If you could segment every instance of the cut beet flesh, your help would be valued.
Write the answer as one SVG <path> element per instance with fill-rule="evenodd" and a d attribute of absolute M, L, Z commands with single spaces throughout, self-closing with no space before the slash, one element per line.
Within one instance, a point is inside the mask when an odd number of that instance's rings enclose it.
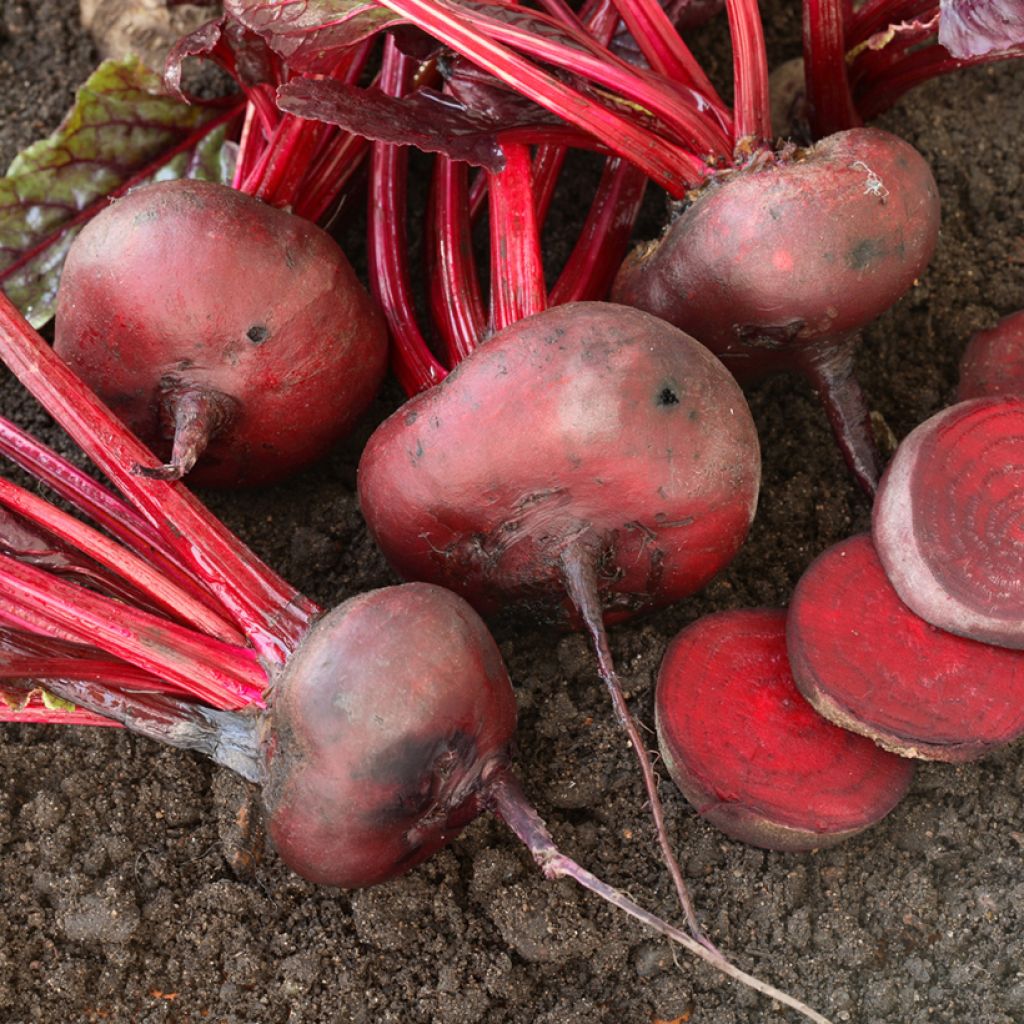
<path fill-rule="evenodd" d="M 874 509 L 872 530 L 875 546 L 889 578 L 902 600 L 918 615 L 939 628 L 988 643 L 1024 649 L 1024 398 L 980 398 L 945 409 L 913 430 L 902 443 L 883 477 Z"/>
<path fill-rule="evenodd" d="M 884 751 L 869 740 L 827 722 L 801 696 L 793 680 L 786 651 L 784 610 L 727 611 L 702 618 L 679 634 L 668 649 L 659 674 L 656 697 L 656 718 L 660 749 L 671 776 L 698 813 L 733 838 L 770 849 L 803 850 L 831 846 L 879 821 L 903 798 L 912 780 L 913 762 Z"/>
<path fill-rule="evenodd" d="M 978 332 L 969 341 L 960 364 L 957 397 L 960 401 L 975 398 L 1008 394 L 1024 395 L 1024 309 L 1004 318 L 992 328 Z"/>
<path fill-rule="evenodd" d="M 1024 734 L 1024 653 L 984 644 L 943 631 L 925 622 L 903 603 L 888 580 L 868 533 L 836 544 L 819 557 L 801 578 L 793 595 L 787 620 L 787 639 L 790 662 L 797 686 L 810 703 L 830 721 L 875 740 L 887 749 L 906 756 L 953 762 L 972 760 Z"/>

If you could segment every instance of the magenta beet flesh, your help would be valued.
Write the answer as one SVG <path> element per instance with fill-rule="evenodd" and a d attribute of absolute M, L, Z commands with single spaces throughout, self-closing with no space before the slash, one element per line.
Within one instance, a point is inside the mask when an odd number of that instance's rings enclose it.
<path fill-rule="evenodd" d="M 1024 734 L 1024 654 L 960 637 L 931 626 L 909 609 L 890 584 L 868 534 L 863 534 L 831 547 L 812 564 L 796 586 L 787 617 L 787 645 L 794 677 L 802 693 L 821 714 L 837 724 L 871 738 L 886 748 L 905 756 L 954 762 L 974 759 Z"/>
<path fill-rule="evenodd" d="M 968 400 L 940 412 L 912 431 L 902 442 L 885 473 L 874 508 L 872 529 L 875 546 L 888 576 L 902 600 L 920 617 L 946 631 L 1004 647 L 1024 648 L 1024 398 L 1008 397 Z"/>
<path fill-rule="evenodd" d="M 795 686 L 786 653 L 784 610 L 745 610 L 713 614 L 699 620 L 679 634 L 668 649 L 659 674 L 656 695 L 656 718 L 660 749 L 671 776 L 698 812 L 732 838 L 771 849 L 802 850 L 833 845 L 882 819 L 906 793 L 912 778 L 913 763 L 884 751 L 870 741 L 827 722 L 805 701 Z"/>
<path fill-rule="evenodd" d="M 190 480 L 196 484 L 226 486 L 267 484 L 324 455 L 369 403 L 384 376 L 387 340 L 383 321 L 337 244 L 316 225 L 226 187 L 203 181 L 179 180 L 136 189 L 100 213 L 84 228 L 69 252 L 58 292 L 55 348 L 60 355 L 162 459 L 169 456 L 178 402 L 183 395 L 219 395 L 212 418 L 215 433 Z"/>
<path fill-rule="evenodd" d="M 317 883 L 347 888 L 368 886 L 402 874 L 450 842 L 482 809 L 481 792 L 489 772 L 506 762 L 516 719 L 514 695 L 497 647 L 482 621 L 464 600 L 440 587 L 417 583 L 377 590 L 348 600 L 317 623 L 271 691 L 267 777 L 264 789 L 270 836 L 283 860 L 300 875 Z"/>
<path fill-rule="evenodd" d="M 571 545 L 583 543 L 594 550 L 601 600 L 611 619 L 679 598 L 699 588 L 732 558 L 746 534 L 756 503 L 760 472 L 756 433 L 742 393 L 716 358 L 682 332 L 642 312 L 599 302 L 559 306 L 515 323 L 482 345 L 440 385 L 412 399 L 373 433 L 358 470 L 360 503 L 375 538 L 400 574 L 448 585 L 486 612 L 520 599 L 539 610 L 568 607 L 562 560 Z"/>

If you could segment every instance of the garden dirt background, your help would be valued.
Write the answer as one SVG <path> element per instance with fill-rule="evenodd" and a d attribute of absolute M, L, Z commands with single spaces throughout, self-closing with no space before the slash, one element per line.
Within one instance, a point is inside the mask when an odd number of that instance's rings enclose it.
<path fill-rule="evenodd" d="M 367 892 L 346 893 L 317 888 L 288 873 L 271 852 L 250 875 L 236 876 L 225 856 L 243 784 L 198 758 L 114 731 L 1 726 L 0 748 L 0 1022 L 148 1024 L 531 1024 L 751 1024 L 795 1019 L 694 962 L 566 883 L 546 883 L 503 827 L 486 817 L 410 876 Z M 744 967 L 808 1001 L 836 1022 L 998 1024 L 1024 1021 L 1024 742 L 973 765 L 922 765 L 911 793 L 884 823 L 833 851 L 793 855 L 763 852 L 729 841 L 696 817 L 668 782 L 663 785 L 670 828 L 710 937 Z M 916 144 L 933 165 L 943 197 L 943 236 L 934 264 L 898 308 L 867 330 L 858 365 L 870 403 L 900 437 L 951 399 L 960 350 L 971 332 L 1024 305 L 1024 198 L 1021 177 L 1024 64 L 963 73 L 918 90 L 881 122 Z M 516 684 L 521 716 L 516 764 L 564 850 L 663 914 L 675 917 L 674 895 L 653 851 L 638 777 L 583 640 L 500 621 L 494 627 Z M 653 680 L 666 642 L 679 628 L 712 609 L 784 604 L 798 575 L 821 549 L 868 526 L 868 506 L 845 474 L 820 412 L 802 383 L 779 377 L 750 394 L 764 449 L 764 486 L 756 524 L 736 563 L 700 596 L 613 632 L 613 646 L 635 709 L 650 724 Z M 276 489 L 239 496 L 209 495 L 215 510 L 285 577 L 326 606 L 393 578 L 365 532 L 353 495 L 359 440 L 398 400 L 392 386 L 355 437 L 327 463 Z M 75 0 L 0 0 L 0 162 L 54 127 L 97 58 L 77 24 Z M 0 410 L 45 437 L 58 438 L 46 416 L 4 376 Z M 767 11 L 773 64 L 799 52 L 799 13 Z M 719 81 L 728 79 L 728 50 L 720 23 L 694 35 L 693 44 Z"/>

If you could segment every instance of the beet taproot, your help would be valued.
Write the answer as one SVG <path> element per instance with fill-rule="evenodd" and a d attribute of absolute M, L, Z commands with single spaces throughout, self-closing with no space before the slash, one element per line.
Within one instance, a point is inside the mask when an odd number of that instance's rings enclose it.
<path fill-rule="evenodd" d="M 879 470 L 863 398 L 852 372 L 856 332 L 895 303 L 927 266 L 938 240 L 939 194 L 928 164 L 908 143 L 875 128 L 860 128 L 832 135 L 808 149 L 791 149 L 713 178 L 693 195 L 660 239 L 640 247 L 625 261 L 612 288 L 612 299 L 650 311 L 680 327 L 714 351 L 743 382 L 786 369 L 805 375 L 818 392 L 848 463 L 868 492 L 876 487 Z"/>
<path fill-rule="evenodd" d="M 1024 309 L 1004 317 L 993 327 L 978 332 L 971 337 L 960 362 L 957 401 L 975 398 L 1008 394 L 1024 394 Z"/>
<path fill-rule="evenodd" d="M 346 432 L 375 395 L 385 372 L 387 337 L 382 318 L 337 244 L 316 225 L 227 187 L 206 181 L 176 180 L 135 189 L 91 219 L 69 250 L 58 292 L 54 348 L 139 437 L 170 461 L 158 472 L 172 479 L 187 473 L 196 485 L 247 486 L 268 484 L 323 456 Z"/>

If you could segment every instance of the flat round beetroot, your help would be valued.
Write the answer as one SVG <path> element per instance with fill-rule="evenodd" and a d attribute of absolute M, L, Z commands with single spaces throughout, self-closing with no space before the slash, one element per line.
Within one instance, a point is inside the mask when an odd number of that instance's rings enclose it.
<path fill-rule="evenodd" d="M 787 646 L 793 674 L 800 691 L 820 713 L 838 725 L 871 738 L 884 747 L 905 756 L 952 762 L 972 760 L 1024 734 L 1024 654 L 960 637 L 930 625 L 909 609 L 901 600 L 887 578 L 869 535 L 864 533 L 827 549 L 807 570 L 796 587 L 787 616 Z"/>
<path fill-rule="evenodd" d="M 875 546 L 888 576 L 902 600 L 923 619 L 944 630 L 1005 647 L 1024 648 L 1024 398 L 978 398 L 943 410 L 912 431 L 899 447 L 882 480 L 874 509 L 872 530 Z"/>
<path fill-rule="evenodd" d="M 564 559 L 568 549 L 585 542 L 595 554 L 600 598 L 609 621 L 682 598 L 705 584 L 735 556 L 754 515 L 761 476 L 756 430 L 741 391 L 718 359 L 688 335 L 647 313 L 610 303 L 580 302 L 554 307 L 508 326 L 472 353 L 441 384 L 412 398 L 372 434 L 358 466 L 360 506 L 372 533 L 391 564 L 404 578 L 428 580 L 456 590 L 486 614 L 515 601 L 560 620 L 574 615 L 566 590 Z"/>
<path fill-rule="evenodd" d="M 770 849 L 803 850 L 833 845 L 879 821 L 904 797 L 912 778 L 914 764 L 822 719 L 797 691 L 786 654 L 785 611 L 763 609 L 722 612 L 702 618 L 681 632 L 669 647 L 660 670 L 656 694 L 656 720 L 660 748 L 672 778 L 701 815 L 733 838 Z"/>

